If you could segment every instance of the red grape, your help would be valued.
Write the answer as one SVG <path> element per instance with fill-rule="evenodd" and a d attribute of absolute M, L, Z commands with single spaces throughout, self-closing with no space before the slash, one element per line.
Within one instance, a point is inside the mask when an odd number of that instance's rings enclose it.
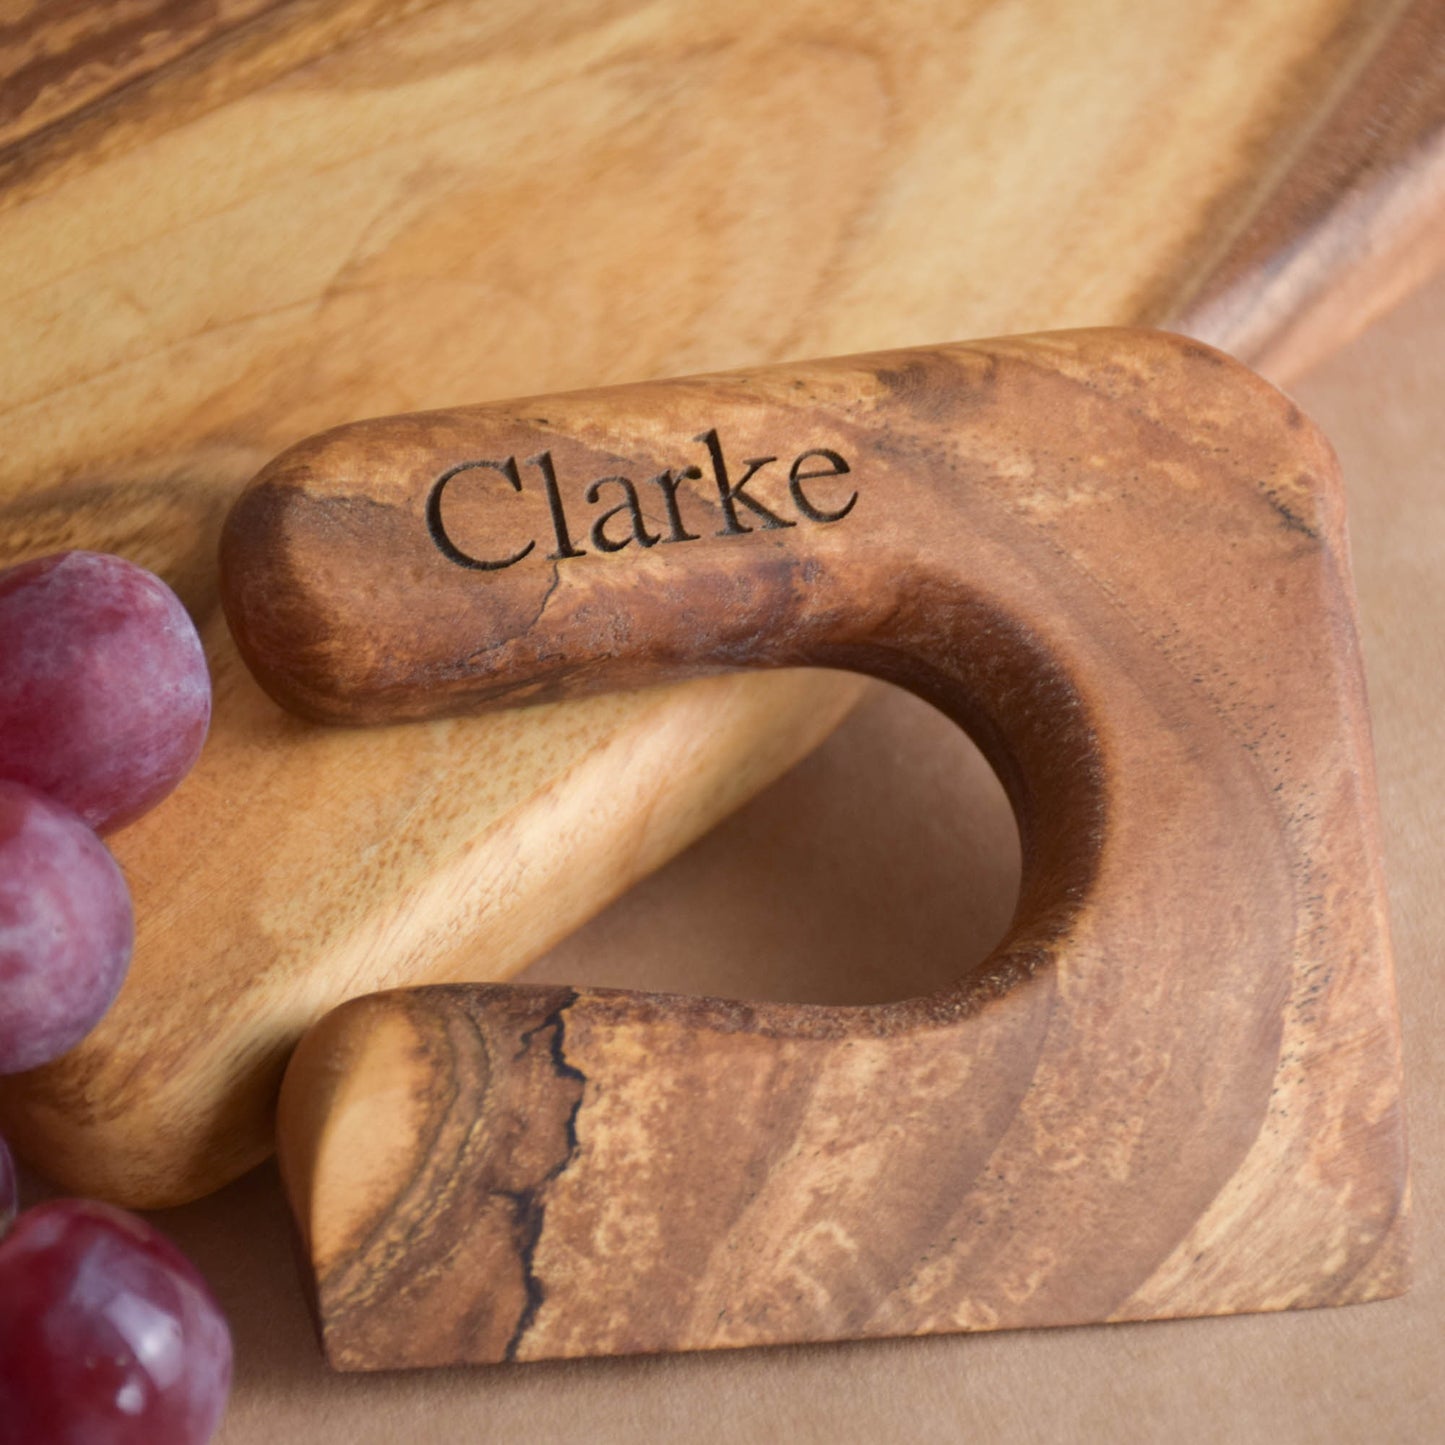
<path fill-rule="evenodd" d="M 101 1203 L 65 1199 L 42 1204 L 23 1213 L 0 1245 L 0 1445 L 202 1445 L 216 1430 L 229 1389 L 233 1351 L 225 1318 L 201 1275 L 168 1240 L 143 1220 Z"/>
<path fill-rule="evenodd" d="M 70 807 L 97 832 L 109 832 L 139 817 L 171 791 L 197 759 L 210 717 L 210 681 L 198 635 L 180 600 L 158 577 L 119 557 L 74 550 L 28 561 L 0 573 L 0 777 L 26 784 Z"/>
<path fill-rule="evenodd" d="M 133 921 L 129 890 L 118 866 L 100 839 L 69 809 L 17 783 L 0 781 L 0 1074 L 18 1072 L 49 1061 L 75 1045 L 92 1028 L 112 1002 L 127 972 L 133 940 Z"/>
<path fill-rule="evenodd" d="M 0 1239 L 4 1236 L 15 1216 L 18 1205 L 18 1186 L 12 1157 L 3 1138 L 0 1138 Z"/>

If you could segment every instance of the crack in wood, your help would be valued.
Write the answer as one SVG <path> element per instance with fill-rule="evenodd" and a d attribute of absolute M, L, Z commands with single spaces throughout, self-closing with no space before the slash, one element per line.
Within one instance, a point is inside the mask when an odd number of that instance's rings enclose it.
<path fill-rule="evenodd" d="M 534 1267 L 535 1254 L 540 1241 L 545 1219 L 546 1202 L 543 1196 L 547 1186 L 565 1171 L 578 1151 L 577 1117 L 582 1105 L 587 1075 L 566 1060 L 564 1012 L 577 1000 L 576 990 L 569 990 L 566 998 L 541 1023 L 521 1034 L 521 1046 L 516 1057 L 520 1058 L 532 1045 L 533 1037 L 550 1030 L 549 1056 L 557 1078 L 578 1082 L 582 1086 L 565 1121 L 566 1148 L 560 1159 L 535 1184 L 521 1190 L 503 1191 L 504 1195 L 513 1205 L 525 1301 L 504 1353 L 504 1360 L 515 1361 L 519 1347 L 545 1299 L 545 1288 Z"/>

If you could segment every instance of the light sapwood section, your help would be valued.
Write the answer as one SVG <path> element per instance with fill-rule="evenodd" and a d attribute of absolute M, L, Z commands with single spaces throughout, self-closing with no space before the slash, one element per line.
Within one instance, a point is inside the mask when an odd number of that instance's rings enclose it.
<path fill-rule="evenodd" d="M 1291 402 L 1238 364 L 1189 340 L 1142 332 L 1081 332 L 878 355 L 359 424 L 292 449 L 238 501 L 223 538 L 223 598 L 243 652 L 278 696 L 336 715 L 413 716 L 547 692 L 575 693 L 720 667 L 848 664 L 913 689 L 971 732 L 1008 790 L 1024 845 L 1019 907 L 1006 938 L 976 969 L 929 996 L 853 1009 L 495 983 L 390 991 L 343 1004 L 301 1040 L 281 1090 L 279 1159 L 308 1257 L 327 1358 L 344 1370 L 646 1352 L 1312 1307 L 1385 1298 L 1405 1288 L 1408 1221 L 1399 1046 L 1368 728 L 1338 470 L 1327 442 Z M 443 556 L 427 532 L 428 501 L 447 456 L 553 452 L 559 476 L 595 477 L 632 455 L 647 476 L 707 422 L 738 456 L 783 458 L 754 473 L 752 531 L 723 527 L 692 540 L 477 572 Z M 506 556 L 519 522 L 494 501 L 454 515 L 475 556 Z M 677 489 L 683 520 L 705 514 L 705 479 Z M 398 564 L 379 585 L 366 562 L 380 544 Z M 346 603 L 365 584 L 374 603 L 363 626 Z"/>
<path fill-rule="evenodd" d="M 1253 352 L 1268 343 L 1245 304 L 1195 313 L 1214 276 L 1268 275 L 1271 329 L 1317 314 L 1340 335 L 1398 291 L 1391 238 L 1416 237 L 1416 273 L 1439 255 L 1431 186 L 1440 37 L 1430 8 L 1308 0 L 1287 4 L 933 4 L 885 12 L 872 5 L 354 4 L 167 8 L 155 33 L 133 7 L 149 40 L 96 68 L 99 46 L 35 6 L 10 37 L 13 74 L 76 45 L 73 77 L 58 63 L 0 154 L 0 552 L 7 561 L 74 544 L 122 551 L 171 579 L 201 622 L 218 686 L 216 729 L 199 771 L 164 808 L 115 840 L 136 891 L 142 938 L 131 984 L 92 1047 L 0 1099 L 6 1123 L 65 1187 L 143 1205 L 174 1201 L 209 1190 L 268 1151 L 270 1101 L 295 1029 L 345 993 L 442 972 L 504 976 L 805 751 L 847 706 L 856 684 L 838 679 L 722 679 L 688 702 L 659 692 L 516 721 L 492 718 L 325 739 L 271 711 L 239 666 L 216 612 L 213 555 L 221 514 L 247 476 L 298 436 L 359 416 L 778 359 L 1036 327 L 1148 319 Z M 596 832 L 551 893 L 557 843 Z M 1348 308 L 1317 309 L 1340 268 L 1351 268 Z M 1325 139 L 1340 132 L 1370 142 L 1342 169 Z"/>

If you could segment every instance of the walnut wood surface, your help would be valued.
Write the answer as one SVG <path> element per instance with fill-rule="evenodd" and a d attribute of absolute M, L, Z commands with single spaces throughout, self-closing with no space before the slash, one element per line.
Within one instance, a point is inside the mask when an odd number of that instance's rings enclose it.
<path fill-rule="evenodd" d="M 0 1089 L 0 1123 L 66 1188 L 151 1206 L 204 1193 L 265 1155 L 279 1072 L 299 1030 L 346 993 L 427 978 L 506 976 L 789 764 L 847 709 L 857 685 L 835 675 L 730 677 L 540 711 L 362 733 L 325 734 L 278 713 L 241 667 L 217 611 L 213 551 L 225 508 L 248 476 L 297 437 L 360 416 L 756 362 L 1038 327 L 1149 320 L 1267 359 L 1278 377 L 1349 333 L 1439 258 L 1439 9 L 1330 0 L 1134 5 L 731 6 L 315 3 L 137 4 L 120 7 L 28 6 L 2 35 L 8 109 L 0 163 L 0 377 L 0 561 L 76 544 L 124 551 L 176 584 L 202 626 L 218 689 L 214 732 L 198 771 L 162 809 L 114 841 L 138 897 L 138 961 L 117 1009 L 92 1042 L 52 1069 Z"/>
<path fill-rule="evenodd" d="M 393 991 L 343 1004 L 305 1036 L 285 1077 L 279 1122 L 281 1166 L 311 1268 L 327 1357 L 345 1369 L 670 1350 L 1347 1304 L 1404 1288 L 1406 1218 L 1398 1043 L 1369 746 L 1337 467 L 1328 446 L 1292 403 L 1236 363 L 1185 338 L 1137 332 L 1083 332 L 900 352 L 390 419 L 340 429 L 278 457 L 238 502 L 224 533 L 223 596 L 244 654 L 273 691 L 314 714 L 376 720 L 588 691 L 721 667 L 847 665 L 902 683 L 969 728 L 1010 792 L 1025 852 L 1019 907 L 1007 938 L 977 969 L 934 996 L 857 1009 L 602 991 L 476 984 Z M 507 458 L 549 454 L 574 545 L 587 478 L 680 475 L 677 515 L 649 506 L 626 546 L 481 570 L 457 559 L 508 559 L 550 522 L 549 502 L 505 482 Z M 733 527 L 719 461 L 770 457 L 748 483 L 750 530 Z M 642 523 L 696 537 L 641 545 Z M 613 539 L 626 513 L 596 523 L 587 540 Z M 450 474 L 476 484 L 454 500 L 436 484 Z"/>

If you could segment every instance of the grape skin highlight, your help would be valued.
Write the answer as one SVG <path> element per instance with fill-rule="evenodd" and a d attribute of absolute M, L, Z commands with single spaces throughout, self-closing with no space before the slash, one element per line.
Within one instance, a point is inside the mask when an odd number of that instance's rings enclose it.
<path fill-rule="evenodd" d="M 0 1074 L 19 1072 L 51 1061 L 78 1043 L 108 1009 L 126 976 L 133 944 L 133 917 L 129 891 L 119 867 L 102 842 L 72 811 L 20 784 L 0 781 Z"/>
<path fill-rule="evenodd" d="M 23 1213 L 0 1245 L 0 1445 L 202 1445 L 212 1437 L 225 1406 L 232 1370 L 232 1346 L 225 1318 L 201 1275 L 165 1237 L 141 1219 L 101 1203 L 66 1198 L 39 1205 Z"/>
<path fill-rule="evenodd" d="M 0 777 L 21 782 L 69 806 L 99 833 L 111 832 L 138 817 L 166 796 L 195 762 L 207 732 L 211 705 L 210 679 L 199 637 L 180 600 L 159 578 L 123 558 L 73 550 L 29 561 L 0 573 Z"/>

